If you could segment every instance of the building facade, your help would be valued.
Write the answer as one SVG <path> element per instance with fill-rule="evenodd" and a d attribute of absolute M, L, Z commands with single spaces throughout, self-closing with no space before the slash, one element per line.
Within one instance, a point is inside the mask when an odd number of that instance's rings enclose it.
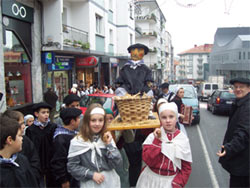
<path fill-rule="evenodd" d="M 214 44 L 212 50 L 210 54 L 209 65 L 209 71 L 210 75 L 215 76 L 224 76 L 224 83 L 229 84 L 230 79 L 237 77 L 245 77 L 250 78 L 250 27 L 236 27 L 234 28 L 218 28 L 215 34 L 214 40 Z"/>
<path fill-rule="evenodd" d="M 149 47 L 149 52 L 144 58 L 144 62 L 151 68 L 156 85 L 157 84 L 161 84 L 164 80 L 168 78 L 168 74 L 167 65 L 170 61 L 170 51 L 166 48 L 167 44 L 171 45 L 171 43 L 167 40 L 171 39 L 170 35 L 165 29 L 166 20 L 156 0 L 138 0 L 134 2 L 136 7 L 135 10 L 135 19 L 136 29 L 135 27 L 137 33 L 135 39 L 136 43 L 140 43 L 144 44 Z"/>
<path fill-rule="evenodd" d="M 51 87 L 55 90 L 61 103 L 73 84 L 82 79 L 85 85 L 98 84 L 99 86 L 113 84 L 115 79 L 118 75 L 120 65 L 130 57 L 126 48 L 135 42 L 134 4 L 126 0 L 121 1 L 109 0 L 39 0 L 0 0 L 0 18 L 3 24 L 0 28 L 0 47 L 0 90 L 4 95 L 1 105 L 1 111 L 5 111 L 6 107 L 17 108 L 37 102 L 41 101 L 46 88 Z"/>
<path fill-rule="evenodd" d="M 209 55 L 211 51 L 213 45 L 211 44 L 205 44 L 203 45 L 199 45 L 201 46 L 194 45 L 194 47 L 178 54 L 179 58 L 180 56 L 179 62 L 180 62 L 178 70 L 179 70 L 178 76 L 177 80 L 180 81 L 188 79 L 195 80 L 205 80 L 206 70 L 206 64 L 208 64 Z"/>

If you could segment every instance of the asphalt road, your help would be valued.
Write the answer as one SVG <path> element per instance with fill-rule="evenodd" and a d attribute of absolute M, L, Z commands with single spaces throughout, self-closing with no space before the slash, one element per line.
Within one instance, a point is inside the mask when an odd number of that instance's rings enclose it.
<path fill-rule="evenodd" d="M 193 160 L 192 169 L 192 173 L 186 186 L 187 187 L 212 187 L 220 187 L 220 188 L 229 186 L 229 175 L 221 166 L 218 162 L 218 158 L 216 152 L 219 150 L 223 140 L 227 125 L 228 116 L 222 115 L 214 115 L 206 109 L 206 102 L 201 102 L 200 104 L 201 120 L 199 125 L 195 125 L 187 127 L 186 128 L 187 133 L 190 140 L 191 147 Z"/>

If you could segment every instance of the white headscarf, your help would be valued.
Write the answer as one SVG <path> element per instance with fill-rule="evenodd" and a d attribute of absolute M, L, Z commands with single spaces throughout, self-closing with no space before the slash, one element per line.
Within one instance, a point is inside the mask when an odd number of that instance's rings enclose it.
<path fill-rule="evenodd" d="M 160 105 L 160 106 L 158 111 L 160 116 L 161 112 L 163 112 L 165 110 L 170 110 L 174 112 L 176 116 L 177 119 L 178 117 L 178 110 L 177 105 L 173 102 L 169 102 L 171 103 L 164 103 Z"/>

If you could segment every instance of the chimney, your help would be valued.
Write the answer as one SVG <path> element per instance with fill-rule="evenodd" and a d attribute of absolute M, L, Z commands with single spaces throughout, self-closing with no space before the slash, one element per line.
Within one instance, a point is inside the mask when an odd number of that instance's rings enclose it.
<path fill-rule="evenodd" d="M 195 48 L 198 46 L 195 44 L 194 47 Z"/>

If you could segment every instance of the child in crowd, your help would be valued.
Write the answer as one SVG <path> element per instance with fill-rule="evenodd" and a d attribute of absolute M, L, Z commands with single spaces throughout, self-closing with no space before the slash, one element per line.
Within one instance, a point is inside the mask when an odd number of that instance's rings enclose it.
<path fill-rule="evenodd" d="M 53 152 L 53 136 L 57 125 L 49 121 L 49 114 L 52 107 L 48 104 L 43 102 L 38 103 L 34 104 L 33 109 L 35 117 L 36 117 L 34 122 L 31 126 L 26 129 L 26 134 L 33 142 L 38 152 L 39 158 L 40 158 L 41 168 L 42 177 L 40 181 L 40 185 L 43 186 L 49 187 L 53 187 L 54 183 L 51 171 L 50 162 Z"/>
<path fill-rule="evenodd" d="M 27 159 L 25 156 L 19 153 L 22 149 L 22 139 L 23 141 L 21 125 L 15 120 L 9 118 L 6 116 L 2 116 L 0 119 L 0 133 L 1 131 L 0 138 L 0 187 L 38 187 L 38 184 Z"/>
<path fill-rule="evenodd" d="M 21 112 L 12 110 L 6 110 L 3 114 L 2 116 L 5 117 L 9 117 L 7 118 L 13 119 L 17 121 L 21 127 L 23 138 L 22 150 L 20 153 L 27 157 L 31 167 L 31 169 L 36 179 L 38 184 L 41 176 L 40 161 L 37 151 L 32 141 L 25 135 L 24 134 L 25 126 L 23 114 Z"/>
<path fill-rule="evenodd" d="M 192 160 L 191 151 L 190 147 L 189 140 L 186 135 L 176 128 L 176 126 L 178 115 L 178 111 L 177 107 L 175 103 L 171 102 L 172 103 L 163 103 L 160 105 L 158 110 L 161 126 L 148 136 L 143 144 L 143 153 L 142 157 L 147 166 L 145 168 L 141 174 L 138 180 L 136 187 L 144 188 L 159 187 L 157 188 L 170 187 L 177 188 L 185 186 L 191 173 L 191 164 Z"/>
<path fill-rule="evenodd" d="M 25 126 L 31 126 L 33 124 L 34 120 L 34 116 L 30 114 L 29 114 L 25 116 L 24 117 L 24 122 Z"/>
<path fill-rule="evenodd" d="M 135 135 L 133 131 L 134 130 L 126 130 L 122 131 L 115 131 L 115 140 L 118 148 L 121 154 L 123 161 L 123 163 L 121 167 L 119 166 L 116 168 L 115 169 L 117 173 L 120 177 L 121 185 L 122 188 L 129 187 L 130 187 L 129 178 L 129 163 L 127 155 L 125 150 L 123 147 L 124 143 L 132 143 L 134 140 Z M 105 109 L 106 115 L 106 121 L 108 124 L 111 123 L 114 118 L 114 115 L 111 109 L 107 108 L 109 109 Z"/>
<path fill-rule="evenodd" d="M 30 114 L 29 114 L 25 116 L 24 117 L 24 122 L 25 126 L 24 131 L 24 135 L 26 133 L 26 129 L 33 124 L 34 120 L 34 116 Z"/>
<path fill-rule="evenodd" d="M 75 94 L 71 94 L 67 95 L 63 100 L 64 105 L 65 103 L 65 108 L 76 108 L 80 109 L 80 100 L 82 99 Z M 55 123 L 60 126 L 64 125 L 63 124 L 63 122 L 61 118 L 57 118 L 56 120 L 55 118 Z M 82 114 L 80 118 L 81 120 L 83 119 L 83 115 Z"/>
<path fill-rule="evenodd" d="M 72 177 L 67 171 L 67 159 L 69 147 L 71 139 L 75 136 L 77 132 L 76 131 L 78 128 L 80 121 L 80 116 L 82 112 L 80 109 L 74 108 L 65 108 L 67 109 L 63 109 L 60 113 L 60 116 L 64 123 L 65 124 L 61 127 L 56 128 L 54 135 L 53 148 L 54 153 L 51 162 L 51 166 L 54 178 L 55 178 L 56 186 L 64 188 L 65 187 L 79 187 L 78 182 L 74 179 Z"/>
<path fill-rule="evenodd" d="M 110 132 L 105 133 L 106 127 L 105 116 L 105 112 L 103 108 L 100 104 L 92 103 L 88 108 L 85 113 L 83 121 L 83 125 L 81 126 L 79 134 L 71 140 L 68 157 L 68 161 L 67 165 L 69 173 L 77 180 L 80 181 L 80 187 L 89 187 L 93 188 L 98 187 L 120 187 L 120 179 L 116 172 L 115 172 L 114 168 L 122 164 L 122 159 L 119 151 L 116 147 Z"/>

